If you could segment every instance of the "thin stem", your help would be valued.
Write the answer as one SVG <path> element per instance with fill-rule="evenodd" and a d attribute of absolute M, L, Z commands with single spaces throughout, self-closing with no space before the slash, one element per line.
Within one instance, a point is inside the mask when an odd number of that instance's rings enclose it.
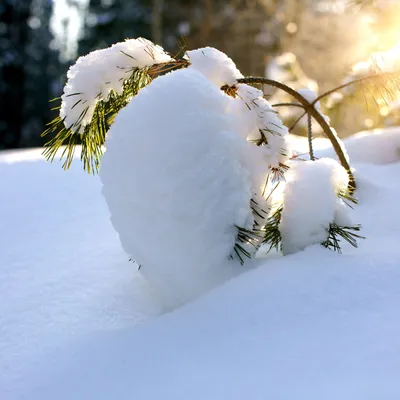
<path fill-rule="evenodd" d="M 308 112 L 307 116 L 308 128 L 308 136 L 309 152 L 310 158 L 313 162 L 315 160 L 313 148 L 312 141 L 313 140 L 312 135 L 312 119 L 310 114 Z"/>
<path fill-rule="evenodd" d="M 292 125 L 289 129 L 289 132 L 293 132 L 292 131 L 300 121 L 307 113 L 305 110 L 297 119 Z"/>
<path fill-rule="evenodd" d="M 302 108 L 304 109 L 304 106 L 302 104 L 294 103 L 278 103 L 270 105 L 273 107 L 277 107 L 290 106 Z"/>
<path fill-rule="evenodd" d="M 367 80 L 372 80 L 375 78 L 380 78 L 394 76 L 398 76 L 399 72 L 397 71 L 395 72 L 388 72 L 378 73 L 371 75 L 365 76 L 354 80 L 343 84 L 324 93 L 316 98 L 311 104 L 314 105 L 323 98 L 324 98 L 335 92 L 339 91 L 345 88 L 356 84 L 361 83 Z"/>
<path fill-rule="evenodd" d="M 262 77 L 249 77 L 238 79 L 238 83 L 251 84 L 264 84 L 272 86 L 282 90 L 289 94 L 302 105 L 307 112 L 319 123 L 325 134 L 331 142 L 341 164 L 346 170 L 349 176 L 349 183 L 348 188 L 350 193 L 354 192 L 356 185 L 354 177 L 351 171 L 351 168 L 340 143 L 336 135 L 323 116 L 315 109 L 314 105 L 308 102 L 307 99 L 295 90 L 280 82 Z"/>

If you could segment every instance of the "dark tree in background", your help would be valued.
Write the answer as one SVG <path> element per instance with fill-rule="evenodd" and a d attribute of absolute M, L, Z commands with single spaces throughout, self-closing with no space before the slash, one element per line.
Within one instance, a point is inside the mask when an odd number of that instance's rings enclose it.
<path fill-rule="evenodd" d="M 141 36 L 151 39 L 151 25 L 152 5 L 150 1 L 142 0 L 90 0 L 84 22 L 84 33 L 78 48 L 79 55 L 84 55 L 93 50 L 107 47 L 126 38 L 133 38 Z"/>
<path fill-rule="evenodd" d="M 53 37 L 50 31 L 50 19 L 52 11 L 52 3 L 48 0 L 32 0 L 31 9 L 31 16 L 29 22 L 29 36 L 26 48 L 26 55 L 27 62 L 25 66 L 25 73 L 26 79 L 24 87 L 25 88 L 24 121 L 20 143 L 20 147 L 34 146 L 38 145 L 40 140 L 40 135 L 46 123 L 50 120 L 49 103 L 50 99 L 59 95 L 63 85 L 64 81 L 62 74 L 62 66 L 59 61 L 58 52 L 51 49 L 51 45 Z"/>
<path fill-rule="evenodd" d="M 45 140 L 40 135 L 45 129 L 45 123 L 56 117 L 56 112 L 50 112 L 49 99 L 61 96 L 69 65 L 74 63 L 76 57 L 130 38 L 144 37 L 150 39 L 175 55 L 179 52 L 185 40 L 189 49 L 212 46 L 224 52 L 233 59 L 243 74 L 263 76 L 267 65 L 273 63 L 276 56 L 285 52 L 294 52 L 306 75 L 317 81 L 321 89 L 330 87 L 343 78 L 354 63 L 360 61 L 374 49 L 386 50 L 377 46 L 380 42 L 383 46 L 395 45 L 399 39 L 397 19 L 400 11 L 399 1 L 371 0 L 356 0 L 347 2 L 362 5 L 360 13 L 334 12 L 343 1 L 333 0 L 63 0 L 0 0 L 0 150 L 19 147 L 41 146 Z M 387 36 L 377 36 L 377 43 L 371 46 L 371 31 L 387 32 Z M 347 119 L 337 131 L 355 132 L 360 127 L 358 123 L 351 130 L 345 128 L 350 125 Z M 362 22 L 364 16 L 375 21 L 367 28 L 367 22 Z M 73 31 L 82 22 L 83 26 L 80 32 Z M 52 28 L 56 31 L 56 39 L 52 35 Z"/>
<path fill-rule="evenodd" d="M 48 0 L 1 0 L 0 5 L 0 144 L 0 149 L 42 145 L 43 141 L 40 135 L 50 117 L 49 110 L 49 99 L 59 94 L 62 86 L 60 81 L 58 87 L 56 83 L 60 80 L 61 72 L 58 60 L 58 53 L 50 48 L 52 37 L 50 32 L 49 23 L 52 10 L 52 2 Z"/>
<path fill-rule="evenodd" d="M 25 104 L 25 99 L 26 95 L 24 86 L 26 81 L 26 68 L 27 58 L 26 51 L 29 35 L 29 29 L 28 22 L 30 15 L 30 10 L 31 0 L 21 0 L 17 1 L 7 0 L 2 0 L 0 4 L 0 100 L 1 104 L 0 109 L 0 149 L 19 147 L 23 129 L 23 108 L 21 105 Z"/>

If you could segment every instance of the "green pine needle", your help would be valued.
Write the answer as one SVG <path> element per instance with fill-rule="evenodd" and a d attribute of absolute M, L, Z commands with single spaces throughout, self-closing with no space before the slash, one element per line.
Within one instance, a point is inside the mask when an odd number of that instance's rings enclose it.
<path fill-rule="evenodd" d="M 353 209 L 354 207 L 352 206 L 358 204 L 358 199 L 352 194 L 347 190 L 343 191 L 339 191 L 337 194 L 338 197 L 349 207 Z"/>
<path fill-rule="evenodd" d="M 278 251 L 282 251 L 282 237 L 281 233 L 279 229 L 279 225 L 282 217 L 283 206 L 280 206 L 267 218 L 265 226 L 262 230 L 263 238 L 263 244 L 266 244 L 270 246 L 267 252 L 270 252 L 274 247 Z"/>
<path fill-rule="evenodd" d="M 341 239 L 345 240 L 352 246 L 356 248 L 358 247 L 357 239 L 363 239 L 366 238 L 356 233 L 360 231 L 361 227 L 360 225 L 350 226 L 352 227 L 346 226 L 340 226 L 335 223 L 330 223 L 328 231 L 329 235 L 326 241 L 323 242 L 322 245 L 327 248 L 329 248 L 340 253 L 341 253 L 341 248 L 340 243 Z"/>
<path fill-rule="evenodd" d="M 259 246 L 260 238 L 261 240 L 260 232 L 256 230 L 248 230 L 242 227 L 236 226 L 238 232 L 235 245 L 233 251 L 233 252 L 230 256 L 231 260 L 237 258 L 243 266 L 245 258 L 251 259 L 252 255 L 245 247 L 252 246 L 255 252 L 258 250 Z"/>
<path fill-rule="evenodd" d="M 80 129 L 82 121 L 88 111 L 88 107 L 84 109 L 79 117 L 71 127 L 66 127 L 63 120 L 59 116 L 49 123 L 48 128 L 41 136 L 46 136 L 51 134 L 55 135 L 45 144 L 45 149 L 43 154 L 48 161 L 53 161 L 60 148 L 64 145 L 66 146 L 61 155 L 61 159 L 64 159 L 63 168 L 69 169 L 72 162 L 76 146 L 80 144 L 82 145 L 81 159 L 87 172 L 94 174 L 98 172 L 102 155 L 103 154 L 102 147 L 105 141 L 106 134 L 116 115 L 121 109 L 127 105 L 131 98 L 137 94 L 139 90 L 149 84 L 152 79 L 148 68 L 139 69 L 137 68 L 132 70 L 128 79 L 124 82 L 122 95 L 118 95 L 115 91 L 111 91 L 108 99 L 100 99 L 97 104 L 92 119 L 88 125 L 86 125 L 82 134 L 78 133 Z M 75 105 L 79 104 L 82 100 L 78 99 Z M 53 108 L 59 112 L 60 107 Z M 78 95 L 81 93 L 75 93 L 73 95 Z"/>

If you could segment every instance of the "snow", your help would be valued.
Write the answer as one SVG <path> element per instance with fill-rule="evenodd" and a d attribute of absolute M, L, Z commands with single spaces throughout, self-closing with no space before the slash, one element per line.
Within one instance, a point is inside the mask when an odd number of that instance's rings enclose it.
<path fill-rule="evenodd" d="M 107 207 L 100 194 L 101 186 L 99 179 L 84 173 L 78 162 L 73 163 L 71 171 L 65 172 L 56 164 L 46 164 L 37 151 L 0 153 L 0 218 L 1 222 L 0 285 L 0 397 L 8 400 L 133 399 L 231 399 L 384 400 L 394 400 L 400 397 L 398 378 L 400 373 L 400 250 L 398 245 L 400 210 L 398 206 L 400 163 L 390 158 L 376 166 L 376 160 L 384 161 L 380 150 L 381 136 L 373 133 L 374 143 L 365 144 L 369 139 L 361 135 L 349 149 L 358 184 L 357 194 L 361 203 L 355 208 L 355 220 L 363 224 L 362 234 L 368 238 L 360 242 L 359 249 L 345 247 L 342 256 L 316 245 L 296 254 L 258 261 L 260 265 L 218 287 L 196 300 L 170 313 L 160 315 L 159 303 L 137 271 L 137 265 L 129 263 L 109 222 Z M 385 140 L 396 146 L 400 130 L 386 131 Z M 370 159 L 357 163 L 363 148 L 376 148 Z"/>
<path fill-rule="evenodd" d="M 302 95 L 309 103 L 313 103 L 318 97 L 318 94 L 314 91 L 309 88 L 302 88 L 298 90 L 298 93 Z M 316 104 L 316 108 L 318 109 L 320 108 L 320 104 L 318 101 Z"/>
<path fill-rule="evenodd" d="M 93 116 L 97 102 L 102 99 L 107 99 L 112 90 L 118 94 L 122 93 L 124 81 L 128 79 L 134 68 L 141 68 L 171 61 L 171 57 L 159 46 L 142 37 L 137 39 L 131 39 L 115 44 L 108 48 L 94 51 L 85 56 L 79 58 L 75 64 L 71 66 L 67 74 L 68 81 L 64 88 L 64 93 L 61 98 L 62 102 L 60 112 L 60 118 L 65 119 L 64 123 L 67 128 L 71 128 L 73 132 L 84 133 L 84 127 L 89 124 Z"/>
<path fill-rule="evenodd" d="M 346 218 L 342 215 L 347 211 L 341 205 L 337 193 L 346 191 L 348 183 L 348 176 L 346 170 L 333 159 L 324 158 L 314 161 L 295 161 L 291 163 L 289 172 L 285 175 L 286 183 L 283 193 L 283 208 L 280 229 L 282 236 L 282 246 L 284 254 L 295 253 L 313 244 L 318 244 L 327 240 L 329 225 L 335 221 L 335 214 L 339 213 L 341 221 Z"/>
<path fill-rule="evenodd" d="M 284 164 L 291 156 L 287 140 L 288 130 L 283 124 L 276 113 L 268 102 L 263 96 L 263 92 L 253 87 L 246 84 L 237 84 L 237 91 L 238 99 L 243 101 L 246 105 L 253 121 L 253 127 L 250 133 L 247 137 L 248 140 L 255 140 L 260 139 L 260 133 L 261 131 L 267 140 L 267 144 L 261 148 L 264 151 L 266 160 L 265 164 L 271 168 L 279 168 L 280 164 Z"/>
<path fill-rule="evenodd" d="M 37 367 L 38 363 L 47 352 L 55 351 L 75 338 L 87 336 L 94 332 L 117 331 L 138 323 L 160 312 L 159 303 L 152 300 L 151 290 L 137 271 L 137 266 L 129 262 L 120 245 L 118 237 L 109 221 L 107 207 L 101 195 L 100 180 L 83 172 L 77 159 L 68 172 L 63 171 L 58 163 L 51 165 L 44 161 L 39 148 L 33 150 L 0 152 L 0 241 L 1 245 L 0 260 L 0 398 L 9 400 L 21 398 L 20 390 L 28 389 L 26 379 Z M 26 395 L 31 399 L 40 397 Z"/>
<path fill-rule="evenodd" d="M 237 226 L 251 229 L 253 224 L 250 202 L 253 192 L 259 189 L 254 187 L 256 166 L 252 168 L 248 161 L 250 151 L 257 152 L 257 148 L 246 141 L 237 128 L 242 126 L 241 114 L 237 114 L 236 99 L 227 95 L 197 71 L 187 67 L 158 78 L 141 90 L 117 116 L 109 132 L 106 142 L 107 149 L 102 161 L 100 175 L 104 186 L 103 192 L 111 213 L 111 220 L 120 237 L 124 250 L 141 265 L 140 271 L 152 285 L 157 287 L 166 304 L 173 307 L 193 299 L 244 269 L 240 264 L 229 259 L 237 236 Z M 143 118 L 150 108 L 152 112 L 151 118 Z"/>
<path fill-rule="evenodd" d="M 344 140 L 345 149 L 350 157 L 350 164 L 363 163 L 378 165 L 395 163 L 400 161 L 400 127 L 390 127 L 386 128 L 379 128 L 367 131 L 362 131 L 351 136 Z M 313 139 L 313 144 L 315 151 L 316 157 L 325 157 L 336 158 L 336 155 L 328 139 L 322 138 Z M 297 137 L 290 136 L 289 141 L 298 151 L 302 155 L 308 151 L 308 144 Z"/>
<path fill-rule="evenodd" d="M 236 84 L 238 78 L 243 78 L 243 76 L 237 68 L 233 61 L 224 53 L 212 47 L 206 47 L 186 52 L 186 56 L 190 63 L 190 69 L 194 69 L 202 74 L 213 83 L 219 87 L 227 85 L 230 86 Z"/>
<path fill-rule="evenodd" d="M 346 147 L 348 152 L 354 154 L 354 161 L 361 163 L 383 164 L 399 162 L 400 158 L 400 127 L 391 127 L 389 128 L 385 128 L 375 129 L 371 131 L 362 131 L 350 137 L 346 140 Z"/>

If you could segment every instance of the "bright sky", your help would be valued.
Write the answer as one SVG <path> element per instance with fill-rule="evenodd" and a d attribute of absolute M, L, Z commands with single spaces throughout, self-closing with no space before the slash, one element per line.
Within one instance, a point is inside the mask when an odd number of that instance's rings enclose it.
<path fill-rule="evenodd" d="M 52 0 L 54 6 L 50 24 L 52 32 L 55 38 L 54 47 L 60 48 L 60 56 L 62 60 L 68 60 L 76 58 L 77 48 L 77 42 L 83 26 L 83 18 L 89 2 L 89 0 Z"/>

